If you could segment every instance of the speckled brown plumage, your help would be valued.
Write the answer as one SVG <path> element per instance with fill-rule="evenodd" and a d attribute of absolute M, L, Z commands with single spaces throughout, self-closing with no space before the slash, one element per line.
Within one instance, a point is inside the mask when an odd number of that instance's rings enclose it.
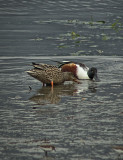
<path fill-rule="evenodd" d="M 35 67 L 31 70 L 26 72 L 30 75 L 40 81 L 44 84 L 52 84 L 50 85 L 56 84 L 60 84 L 65 82 L 66 81 L 74 81 L 78 82 L 76 78 L 74 77 L 73 73 L 69 72 L 62 72 L 61 69 L 53 65 L 43 64 L 44 63 L 39 64 L 33 63 L 33 67 Z"/>

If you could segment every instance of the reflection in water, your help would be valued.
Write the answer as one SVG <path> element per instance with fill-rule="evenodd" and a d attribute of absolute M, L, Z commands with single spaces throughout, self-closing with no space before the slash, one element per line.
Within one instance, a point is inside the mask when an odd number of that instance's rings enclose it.
<path fill-rule="evenodd" d="M 82 84 L 74 84 L 76 83 L 68 84 L 63 84 L 54 86 L 53 91 L 52 88 L 50 86 L 42 87 L 39 91 L 38 89 L 38 93 L 30 98 L 28 99 L 34 102 L 38 105 L 51 104 L 57 104 L 61 101 L 61 97 L 66 96 L 76 96 L 74 95 L 80 96 L 82 92 L 83 93 L 87 91 L 96 92 L 96 84 L 94 82 L 90 81 L 83 81 Z"/>

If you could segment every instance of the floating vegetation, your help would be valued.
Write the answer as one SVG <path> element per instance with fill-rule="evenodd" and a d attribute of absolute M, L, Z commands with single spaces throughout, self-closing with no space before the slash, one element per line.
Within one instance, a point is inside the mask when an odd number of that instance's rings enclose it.
<path fill-rule="evenodd" d="M 35 21 L 36 23 L 45 24 L 56 23 L 57 24 L 72 25 L 91 25 L 89 26 L 97 25 L 101 25 L 106 23 L 107 22 L 103 20 L 95 21 L 94 21 L 92 16 L 91 15 L 91 20 L 89 21 L 82 21 L 78 19 L 74 19 L 64 20 L 54 20 L 50 19 L 45 21 Z"/>
<path fill-rule="evenodd" d="M 80 44 L 83 38 L 84 39 L 86 38 L 80 35 L 81 34 L 76 33 L 73 31 L 65 34 L 61 34 L 60 37 L 60 39 L 62 39 L 66 41 L 74 41 L 71 43 L 75 45 L 73 46 L 80 47 L 79 43 Z M 71 47 L 71 46 L 64 43 L 60 43 L 58 47 L 59 48 L 67 48 Z"/>
<path fill-rule="evenodd" d="M 110 39 L 107 35 L 103 33 L 104 34 L 100 34 L 102 35 L 102 40 L 105 41 Z"/>
<path fill-rule="evenodd" d="M 90 25 L 90 26 L 102 24 L 105 24 L 107 22 L 103 20 L 97 21 L 94 22 L 92 15 L 91 17 L 91 21 L 87 23 Z"/>
<path fill-rule="evenodd" d="M 95 50 L 100 54 L 104 53 L 103 52 L 103 50 Z"/>
<path fill-rule="evenodd" d="M 82 41 L 79 40 L 77 41 L 74 42 L 78 44 Z"/>
<path fill-rule="evenodd" d="M 102 21 L 97 21 L 97 23 L 104 24 L 106 23 L 104 20 Z"/>
<path fill-rule="evenodd" d="M 93 22 L 93 17 L 91 15 L 91 21 L 89 23 L 90 26 L 93 26 L 94 22 L 93 24 L 94 20 Z"/>
<path fill-rule="evenodd" d="M 74 32 L 71 32 L 71 36 L 73 40 L 74 39 L 78 37 L 80 37 L 80 35 Z"/>
<path fill-rule="evenodd" d="M 122 23 L 119 22 L 119 20 L 116 20 L 111 26 L 111 28 L 117 32 L 118 32 L 123 29 L 123 28 L 120 27 L 123 27 Z"/>
<path fill-rule="evenodd" d="M 42 41 L 43 39 L 39 37 L 32 39 L 29 40 L 36 41 Z"/>
<path fill-rule="evenodd" d="M 45 21 L 36 21 L 34 22 L 44 24 L 49 23 L 47 24 L 51 23 L 54 23 L 68 25 L 88 25 L 92 27 L 96 27 L 97 29 L 97 25 L 103 25 L 107 23 L 105 22 L 107 21 L 103 20 L 94 21 L 93 17 L 91 15 L 91 20 L 89 21 L 82 21 L 78 19 L 73 19 L 69 20 L 71 19 L 67 20 L 50 20 L 52 19 Z M 111 28 L 117 32 L 120 32 L 118 31 L 122 30 L 122 25 L 123 27 L 122 23 L 119 22 L 119 20 L 116 20 L 111 26 Z M 73 37 L 76 36 L 74 37 L 78 36 L 76 34 L 74 35 L 75 32 L 73 32 Z M 107 27 L 106 25 L 105 27 Z"/>
<path fill-rule="evenodd" d="M 57 42 L 57 48 L 64 50 L 67 49 L 76 47 L 75 48 L 79 50 L 81 51 L 79 51 L 75 53 L 71 53 L 71 55 L 82 55 L 86 53 L 84 52 L 87 52 L 86 55 L 92 53 L 92 49 L 96 51 L 99 54 L 103 54 L 103 52 L 104 51 L 96 49 L 98 48 L 97 46 L 99 45 L 98 42 L 99 41 L 103 43 L 107 43 L 108 40 L 112 39 L 113 41 L 116 39 L 121 39 L 122 41 L 123 37 L 120 35 L 110 34 L 109 34 L 108 30 L 112 31 L 112 29 L 117 32 L 118 32 L 123 29 L 123 25 L 121 24 L 119 20 L 115 20 L 114 23 L 108 23 L 110 22 L 103 20 L 105 19 L 96 19 L 92 16 L 91 15 L 90 20 L 84 21 L 83 21 L 80 19 L 50 19 L 46 21 L 36 21 L 36 23 L 45 24 L 51 25 L 49 24 L 55 24 L 65 26 L 73 26 L 69 28 L 71 28 L 74 30 L 69 30 L 69 29 L 63 33 L 58 35 L 54 37 L 45 37 L 46 40 L 50 39 Z M 42 38 L 38 37 L 34 39 L 31 39 L 35 41 L 39 41 L 43 40 Z M 87 47 L 87 45 L 90 50 L 86 50 L 85 48 Z M 83 50 L 84 48 L 84 51 L 81 50 Z"/>
<path fill-rule="evenodd" d="M 58 48 L 68 48 L 70 46 L 64 45 L 59 45 Z"/>

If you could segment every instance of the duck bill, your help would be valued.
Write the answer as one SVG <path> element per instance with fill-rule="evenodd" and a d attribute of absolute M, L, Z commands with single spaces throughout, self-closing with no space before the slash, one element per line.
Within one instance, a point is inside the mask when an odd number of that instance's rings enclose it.
<path fill-rule="evenodd" d="M 97 75 L 97 73 L 95 74 L 93 79 L 98 82 L 99 80 L 100 82 L 100 80 Z"/>

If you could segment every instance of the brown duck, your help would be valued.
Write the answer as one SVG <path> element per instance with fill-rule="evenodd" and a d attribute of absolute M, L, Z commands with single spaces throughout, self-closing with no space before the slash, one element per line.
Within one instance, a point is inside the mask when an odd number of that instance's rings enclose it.
<path fill-rule="evenodd" d="M 73 81 L 79 83 L 79 82 L 71 72 L 62 72 L 61 69 L 56 66 L 52 65 L 50 65 L 42 63 L 38 64 L 36 63 L 32 63 L 32 64 L 34 68 L 26 72 L 29 74 L 29 75 L 42 82 L 43 84 L 50 85 L 53 87 L 53 84 L 61 84 L 65 82 L 66 81 Z"/>

